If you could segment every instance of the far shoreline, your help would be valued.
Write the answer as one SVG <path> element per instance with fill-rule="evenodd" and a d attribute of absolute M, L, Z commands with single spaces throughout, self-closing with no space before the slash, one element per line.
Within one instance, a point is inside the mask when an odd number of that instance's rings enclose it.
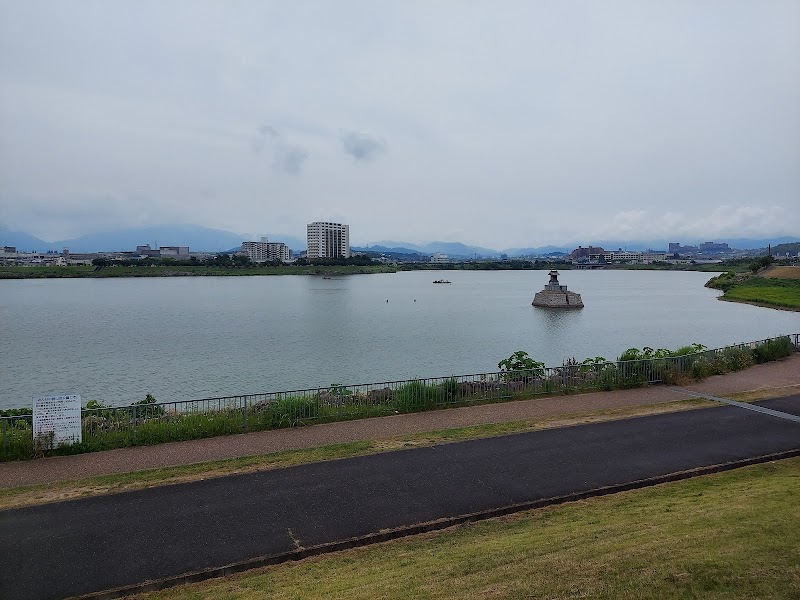
<path fill-rule="evenodd" d="M 436 265 L 423 263 L 356 265 L 298 265 L 290 264 L 258 266 L 254 265 L 238 266 L 203 265 L 113 265 L 103 266 L 81 265 L 35 266 L 0 265 L 0 280 L 43 279 L 83 279 L 161 277 L 249 276 L 316 275 L 341 276 L 345 275 L 391 273 L 411 271 L 463 271 L 467 272 L 482 271 L 530 271 L 554 269 L 573 270 L 574 266 L 568 263 L 532 263 L 521 268 L 515 267 L 503 262 L 492 261 L 485 263 L 455 263 Z M 602 270 L 634 270 L 721 273 L 731 268 L 714 264 L 710 265 L 663 265 L 614 265 Z"/>

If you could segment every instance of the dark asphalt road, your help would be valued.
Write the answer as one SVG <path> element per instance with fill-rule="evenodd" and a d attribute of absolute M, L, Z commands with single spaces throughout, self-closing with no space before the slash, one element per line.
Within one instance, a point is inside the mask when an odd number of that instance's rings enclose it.
<path fill-rule="evenodd" d="M 307 547 L 397 527 L 591 489 L 719 463 L 800 448 L 800 427 L 797 423 L 726 405 L 722 407 L 535 432 L 328 462 L 101 497 L 0 512 L 0 600 L 62 598 L 294 550 L 297 543 Z M 760 403 L 776 410 L 800 415 L 800 396 Z"/>

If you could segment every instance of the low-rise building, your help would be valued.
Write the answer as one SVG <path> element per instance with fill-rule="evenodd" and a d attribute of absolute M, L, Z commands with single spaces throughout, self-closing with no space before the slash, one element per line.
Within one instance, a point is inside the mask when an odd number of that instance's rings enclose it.
<path fill-rule="evenodd" d="M 607 262 L 635 262 L 648 263 L 661 261 L 665 261 L 667 257 L 667 253 L 648 250 L 647 252 L 627 251 L 620 250 L 607 252 L 602 255 Z"/>
<path fill-rule="evenodd" d="M 158 251 L 161 257 L 189 258 L 190 255 L 188 246 L 161 246 Z"/>
<path fill-rule="evenodd" d="M 245 255 L 253 262 L 262 262 L 275 261 L 288 262 L 291 258 L 291 251 L 285 243 L 269 243 L 266 237 L 262 237 L 260 242 L 246 241 L 242 243 L 240 252 Z"/>

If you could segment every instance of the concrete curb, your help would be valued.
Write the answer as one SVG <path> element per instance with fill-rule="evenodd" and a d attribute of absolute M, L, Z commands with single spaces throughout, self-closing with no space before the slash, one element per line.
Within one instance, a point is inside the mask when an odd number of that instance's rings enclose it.
<path fill-rule="evenodd" d="M 800 456 L 800 448 L 787 451 L 687 470 L 581 492 L 527 502 L 404 527 L 273 555 L 258 557 L 220 567 L 211 568 L 162 579 L 72 597 L 66 600 L 107 600 L 137 594 L 162 590 L 184 584 L 200 582 L 258 568 L 300 560 L 310 557 L 356 548 L 444 529 L 461 524 L 480 521 L 529 510 L 618 493 L 730 470 L 747 466 Z"/>

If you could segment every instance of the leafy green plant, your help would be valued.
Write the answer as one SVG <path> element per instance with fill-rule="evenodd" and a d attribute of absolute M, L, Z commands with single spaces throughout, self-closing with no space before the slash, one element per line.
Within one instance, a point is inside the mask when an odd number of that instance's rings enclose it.
<path fill-rule="evenodd" d="M 347 388 L 341 384 L 337 383 L 331 383 L 328 391 L 331 395 L 338 396 L 348 396 L 352 395 L 352 391 Z"/>
<path fill-rule="evenodd" d="M 145 398 L 139 401 L 134 402 L 130 405 L 136 407 L 136 415 L 137 419 L 147 419 L 162 416 L 165 412 L 164 406 L 157 405 L 155 397 L 151 394 L 147 393 Z"/>
<path fill-rule="evenodd" d="M 498 363 L 498 367 L 506 380 L 511 381 L 518 380 L 529 377 L 537 377 L 541 378 L 545 376 L 545 366 L 543 362 L 536 361 L 523 351 L 516 351 L 512 355 Z"/>
<path fill-rule="evenodd" d="M 10 417 L 17 416 L 32 415 L 32 408 L 23 407 L 25 408 L 17 408 L 2 410 L 0 410 L 0 417 Z"/>
<path fill-rule="evenodd" d="M 595 356 L 597 357 L 583 359 L 578 368 L 581 373 L 586 373 L 593 372 L 598 373 L 612 366 L 605 357 L 599 356 Z"/>

